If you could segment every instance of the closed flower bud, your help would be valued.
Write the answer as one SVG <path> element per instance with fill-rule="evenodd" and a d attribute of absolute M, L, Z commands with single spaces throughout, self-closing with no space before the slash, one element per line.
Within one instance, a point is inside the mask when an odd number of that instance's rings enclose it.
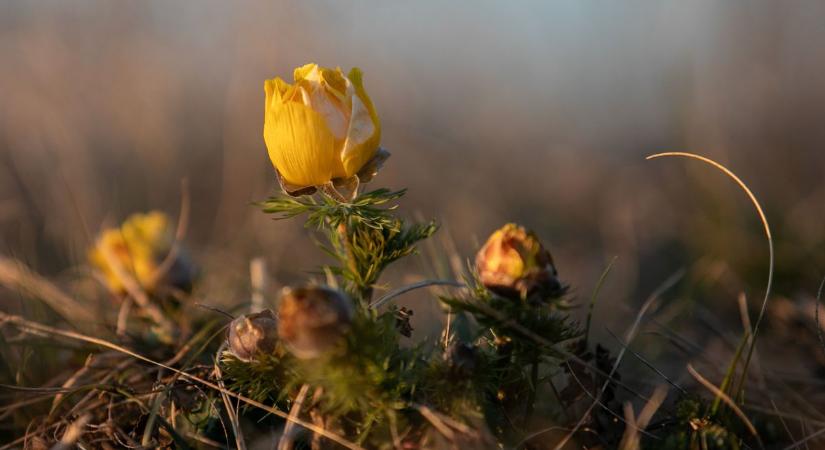
<path fill-rule="evenodd" d="M 490 290 L 504 296 L 526 298 L 536 294 L 551 295 L 561 293 L 562 287 L 558 280 L 552 257 L 533 233 L 515 224 L 510 223 L 493 233 L 476 256 L 476 267 L 481 283 Z"/>
<path fill-rule="evenodd" d="M 322 287 L 304 287 L 293 289 L 285 289 L 281 298 L 278 311 L 280 322 L 278 334 L 289 350 L 299 359 L 309 359 L 316 358 L 337 346 L 350 326 L 353 314 L 351 300 L 343 294 L 333 289 Z"/>
<path fill-rule="evenodd" d="M 107 285 L 112 292 L 119 293 L 125 292 L 124 277 L 132 277 L 145 291 L 152 291 L 160 284 L 187 290 L 191 287 L 195 272 L 194 267 L 179 249 L 168 267 L 161 267 L 172 249 L 174 241 L 174 231 L 167 216 L 160 212 L 154 211 L 146 214 L 132 214 L 119 228 L 105 229 L 99 236 L 94 246 L 89 251 L 88 256 L 90 263 L 101 272 Z"/>
<path fill-rule="evenodd" d="M 260 312 L 241 316 L 233 320 L 229 325 L 228 342 L 231 352 L 240 359 L 246 361 L 252 359 L 255 355 L 273 353 L 278 339 L 278 323 L 273 311 L 266 309 Z"/>
<path fill-rule="evenodd" d="M 270 158 L 278 174 L 282 186 L 287 193 L 294 195 L 312 194 L 316 187 L 369 181 L 388 154 L 379 148 L 381 129 L 375 109 L 363 86 L 361 70 L 354 68 L 345 76 L 340 68 L 332 69 L 320 67 L 316 64 L 308 64 L 294 70 L 294 85 L 277 78 L 265 81 L 265 101 L 264 138 Z"/>

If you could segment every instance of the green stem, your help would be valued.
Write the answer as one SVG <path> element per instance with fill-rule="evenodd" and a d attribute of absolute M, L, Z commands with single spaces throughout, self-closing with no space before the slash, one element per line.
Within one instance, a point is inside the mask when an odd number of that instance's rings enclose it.
<path fill-rule="evenodd" d="M 742 353 L 749 340 L 750 334 L 746 332 L 738 347 L 733 359 L 730 364 L 726 372 L 726 374 L 720 386 L 720 391 L 725 392 L 732 386 L 736 368 L 742 356 Z M 717 396 L 713 402 L 710 411 L 710 416 L 715 416 L 721 404 L 721 398 Z"/>
<path fill-rule="evenodd" d="M 349 235 L 349 230 L 346 222 L 342 222 L 337 226 L 337 231 L 343 252 L 342 256 L 346 261 L 347 267 L 356 279 L 355 282 L 358 296 L 364 305 L 369 305 L 373 292 L 373 286 L 364 284 L 360 273 L 358 269 L 358 265 L 355 257 L 352 251 Z"/>
<path fill-rule="evenodd" d="M 527 425 L 533 413 L 538 387 L 539 365 L 538 354 L 535 354 L 531 367 L 531 390 L 529 393 L 525 414 L 525 425 Z"/>

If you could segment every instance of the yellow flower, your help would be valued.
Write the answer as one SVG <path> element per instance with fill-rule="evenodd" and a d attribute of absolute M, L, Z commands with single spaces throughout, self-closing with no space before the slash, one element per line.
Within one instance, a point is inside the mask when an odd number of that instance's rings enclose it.
<path fill-rule="evenodd" d="M 563 289 L 557 278 L 557 272 L 550 252 L 545 249 L 535 234 L 511 222 L 493 233 L 476 256 L 476 267 L 481 283 L 489 289 L 504 296 L 520 295 L 524 299 L 534 294 L 553 295 L 561 293 Z"/>
<path fill-rule="evenodd" d="M 263 134 L 270 158 L 279 175 L 282 185 L 287 192 L 296 195 L 315 192 L 315 187 L 369 180 L 387 154 L 379 149 L 381 129 L 375 109 L 363 86 L 361 70 L 353 68 L 346 77 L 340 68 L 332 69 L 320 67 L 316 64 L 309 64 L 294 70 L 294 85 L 277 78 L 265 81 L 265 113 Z"/>
<path fill-rule="evenodd" d="M 101 271 L 108 286 L 114 293 L 121 293 L 125 291 L 122 278 L 118 272 L 121 271 L 136 280 L 142 288 L 151 291 L 156 281 L 154 277 L 159 265 L 170 251 L 173 241 L 173 232 L 166 214 L 156 211 L 148 213 L 132 215 L 118 228 L 104 230 L 99 236 L 95 245 L 89 252 L 88 257 L 93 266 Z M 112 263 L 116 264 L 119 268 L 113 267 Z"/>

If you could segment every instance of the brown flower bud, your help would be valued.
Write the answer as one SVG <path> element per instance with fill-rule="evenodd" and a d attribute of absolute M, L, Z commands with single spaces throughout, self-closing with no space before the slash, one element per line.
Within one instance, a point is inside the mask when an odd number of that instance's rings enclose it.
<path fill-rule="evenodd" d="M 241 316 L 233 320 L 229 326 L 228 343 L 232 353 L 240 359 L 247 361 L 258 354 L 273 353 L 278 337 L 278 322 L 272 310 L 266 309 L 260 312 Z"/>
<path fill-rule="evenodd" d="M 548 295 L 557 294 L 563 290 L 557 276 L 557 272 L 550 252 L 545 249 L 535 234 L 518 225 L 509 223 L 492 234 L 476 256 L 476 269 L 483 285 L 492 291 L 507 297 L 519 296 L 526 298 L 537 293 Z"/>
<path fill-rule="evenodd" d="M 335 347 L 349 328 L 352 321 L 353 312 L 351 300 L 345 295 L 335 290 L 324 287 L 304 287 L 294 289 L 286 288 L 282 295 L 279 306 L 279 313 L 280 325 L 278 331 L 279 336 L 295 357 L 302 359 L 311 359 L 319 356 Z"/>

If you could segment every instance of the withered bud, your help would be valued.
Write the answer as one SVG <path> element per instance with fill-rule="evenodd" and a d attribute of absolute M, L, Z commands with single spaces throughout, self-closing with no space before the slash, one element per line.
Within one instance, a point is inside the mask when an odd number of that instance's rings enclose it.
<path fill-rule="evenodd" d="M 485 287 L 502 296 L 527 298 L 537 294 L 548 296 L 561 293 L 563 289 L 557 277 L 557 272 L 550 252 L 545 249 L 535 234 L 518 225 L 509 223 L 492 234 L 476 256 L 476 267 L 480 280 Z"/>
<path fill-rule="evenodd" d="M 470 344 L 462 342 L 454 342 L 448 346 L 444 353 L 444 359 L 453 373 L 459 376 L 464 377 L 470 376 L 476 368 L 477 362 L 477 357 L 475 347 Z"/>
<path fill-rule="evenodd" d="M 229 325 L 228 344 L 233 354 L 246 362 L 258 354 L 272 353 L 275 349 L 278 337 L 278 322 L 272 310 L 266 309 L 260 312 L 241 316 L 233 320 Z"/>
<path fill-rule="evenodd" d="M 407 337 L 411 337 L 414 330 L 411 323 L 411 318 L 414 314 L 413 310 L 409 309 L 405 307 L 400 307 L 396 312 L 396 327 L 401 335 Z"/>
<path fill-rule="evenodd" d="M 283 291 L 279 306 L 279 324 L 278 335 L 293 355 L 300 359 L 309 359 L 316 358 L 334 348 L 349 329 L 353 317 L 352 302 L 345 294 L 326 287 L 303 287 L 293 289 L 287 288 Z"/>

